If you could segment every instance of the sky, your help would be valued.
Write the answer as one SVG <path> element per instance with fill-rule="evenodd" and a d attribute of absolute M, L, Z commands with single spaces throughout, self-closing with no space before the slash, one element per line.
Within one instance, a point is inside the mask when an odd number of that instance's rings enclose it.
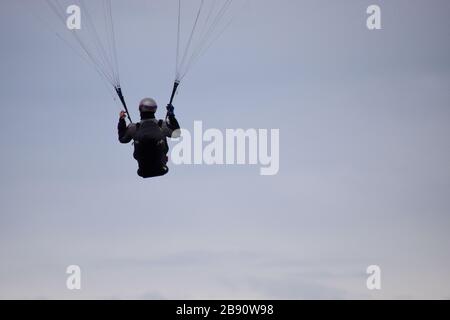
<path fill-rule="evenodd" d="M 450 125 L 450 2 L 446 0 L 419 1 L 313 0 L 248 0 L 237 12 L 234 21 L 185 78 L 174 103 L 180 124 L 189 130 L 198 119 L 205 128 L 259 128 L 280 130 L 280 172 L 274 176 L 260 176 L 258 166 L 171 165 L 167 177 L 145 180 L 138 178 L 131 145 L 119 145 L 116 130 L 119 108 L 97 73 L 41 22 L 55 19 L 44 8 L 44 1 L 0 0 L 0 83 L 2 124 L 0 130 L 0 299 L 427 299 L 450 299 Z M 174 76 L 176 36 L 176 1 L 112 0 L 121 80 L 132 116 L 138 118 L 137 106 L 142 97 L 154 97 L 162 107 L 168 101 Z M 66 267 L 79 264 L 82 271 L 82 289 L 73 291 L 66 289 Z M 377 264 L 381 268 L 382 290 L 366 289 L 366 267 Z M 382 14 L 382 30 L 367 30 L 367 6 L 379 4 Z"/>

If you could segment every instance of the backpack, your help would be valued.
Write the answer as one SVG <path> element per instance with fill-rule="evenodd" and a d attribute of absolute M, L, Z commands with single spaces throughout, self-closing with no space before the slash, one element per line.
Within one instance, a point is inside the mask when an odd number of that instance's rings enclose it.
<path fill-rule="evenodd" d="M 168 147 L 166 139 L 162 131 L 163 120 L 159 120 L 158 122 L 148 120 L 136 124 L 136 132 L 134 136 L 134 157 L 139 163 L 139 167 L 159 167 L 164 166 L 167 162 L 167 157 Z"/>

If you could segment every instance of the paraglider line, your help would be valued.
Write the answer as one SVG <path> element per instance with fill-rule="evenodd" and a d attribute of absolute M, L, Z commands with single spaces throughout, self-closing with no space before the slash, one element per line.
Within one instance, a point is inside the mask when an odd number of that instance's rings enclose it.
<path fill-rule="evenodd" d="M 125 99 L 122 92 L 121 87 L 115 87 L 115 89 L 123 106 L 125 109 L 125 111 L 130 122 L 130 123 L 134 123 L 133 122 L 131 118 L 126 104 Z"/>
<path fill-rule="evenodd" d="M 179 81 L 175 81 L 174 84 L 170 100 L 169 105 L 171 105 L 172 104 L 176 93 L 179 85 L 180 83 Z"/>

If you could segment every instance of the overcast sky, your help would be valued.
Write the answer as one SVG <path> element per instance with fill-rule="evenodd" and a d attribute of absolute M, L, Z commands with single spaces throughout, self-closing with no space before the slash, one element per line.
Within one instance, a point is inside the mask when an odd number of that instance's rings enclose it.
<path fill-rule="evenodd" d="M 450 124 L 450 2 L 446 0 L 419 1 L 311 0 L 251 0 L 237 12 L 236 20 L 186 77 L 174 104 L 181 126 L 191 129 L 195 120 L 202 120 L 205 128 L 280 128 L 280 173 L 271 177 L 260 176 L 258 166 L 170 166 L 171 172 L 163 178 L 142 181 L 137 175 L 131 145 L 120 145 L 115 134 L 119 107 L 95 72 L 31 13 L 53 20 L 42 7 L 43 1 L 1 0 L 0 21 L 0 83 L 2 124 L 0 138 L 0 298 L 77 298 L 158 299 L 241 298 L 251 299 L 356 298 L 450 298 Z M 163 105 L 167 102 L 174 74 L 177 1 L 141 0 L 125 1 L 113 0 L 122 85 L 135 119 L 139 100 L 150 95 Z M 82 267 L 82 291 L 67 291 L 65 267 L 74 264 Z M 369 291 L 366 287 L 366 267 L 375 263 L 382 268 L 382 291 Z M 366 28 L 367 6 L 378 3 L 382 10 L 382 30 L 370 31 Z"/>

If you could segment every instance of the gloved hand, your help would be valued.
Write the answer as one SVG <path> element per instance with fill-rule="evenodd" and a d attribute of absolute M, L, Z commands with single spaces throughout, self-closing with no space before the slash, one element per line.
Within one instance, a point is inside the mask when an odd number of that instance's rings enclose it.
<path fill-rule="evenodd" d="M 126 117 L 127 116 L 125 111 L 121 111 L 120 114 L 120 119 L 125 119 Z"/>
<path fill-rule="evenodd" d="M 172 104 L 168 104 L 166 108 L 167 108 L 167 114 L 171 116 L 175 115 L 174 114 L 174 106 Z"/>

